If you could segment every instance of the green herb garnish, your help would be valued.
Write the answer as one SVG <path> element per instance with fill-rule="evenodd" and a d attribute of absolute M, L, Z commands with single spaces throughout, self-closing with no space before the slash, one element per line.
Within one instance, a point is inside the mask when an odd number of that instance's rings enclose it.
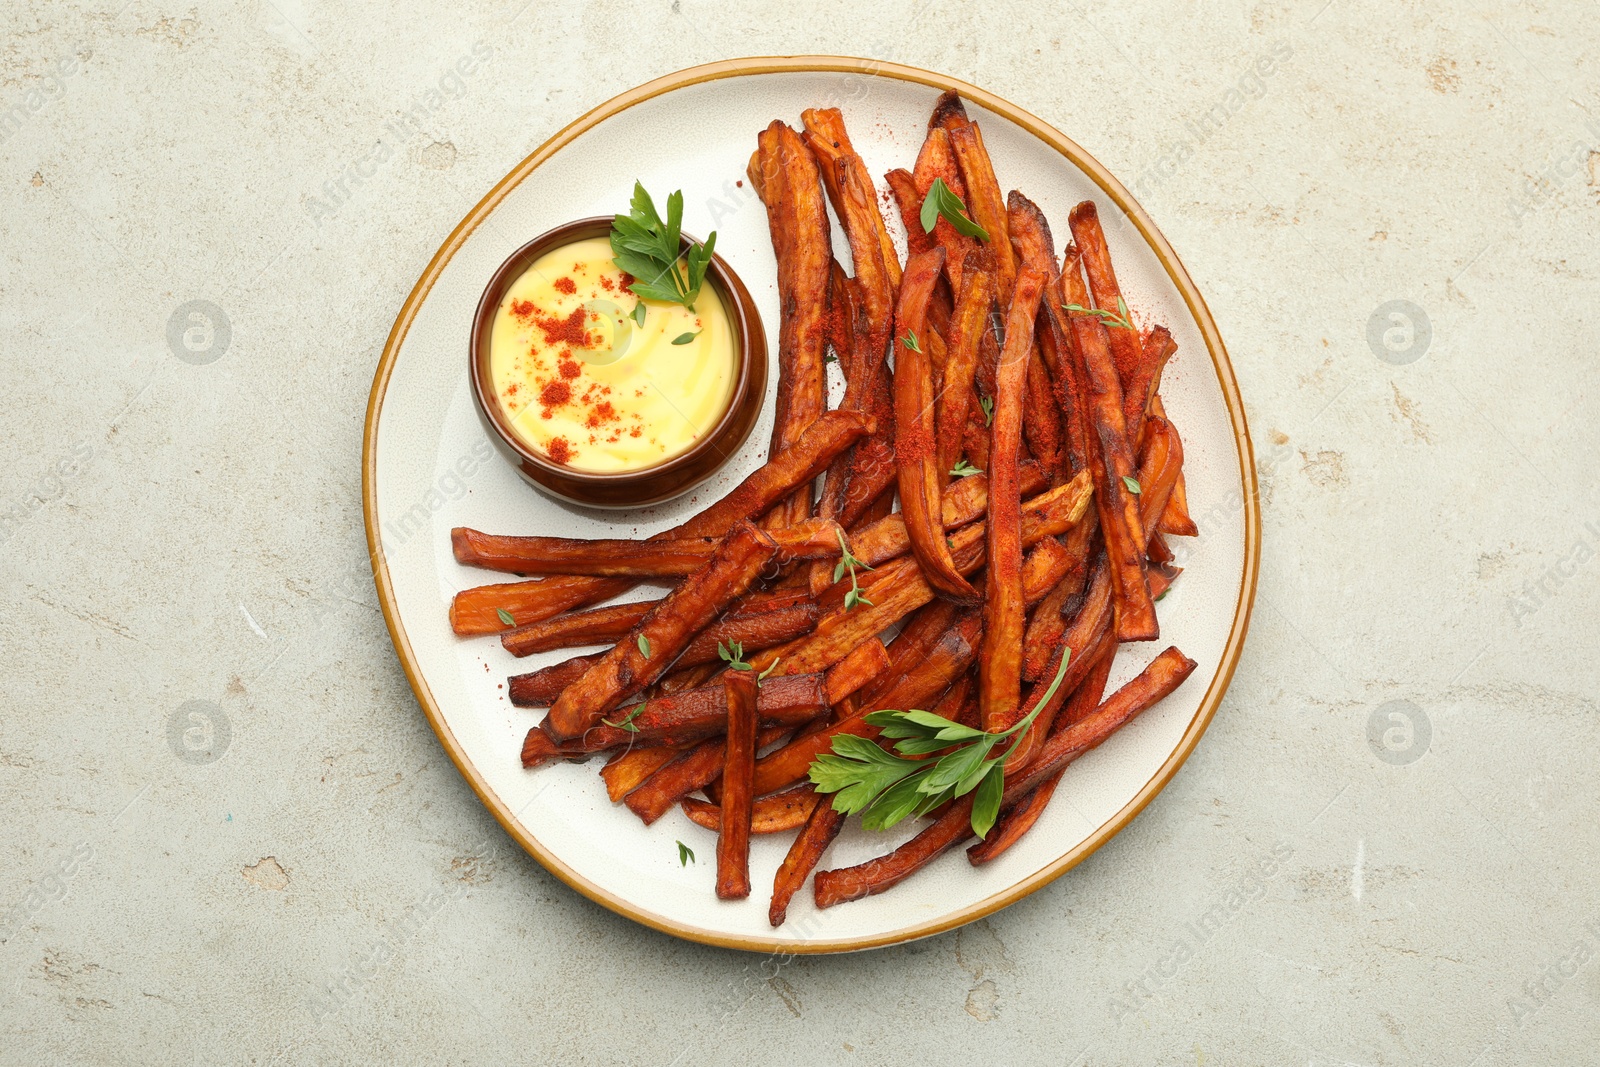
<path fill-rule="evenodd" d="M 646 305 L 641 298 L 636 304 L 632 317 L 636 324 L 641 327 L 645 324 L 647 309 Z"/>
<path fill-rule="evenodd" d="M 864 829 L 886 830 L 911 815 L 920 815 L 976 790 L 971 817 L 973 832 L 983 839 L 996 822 L 1003 793 L 1005 753 L 990 759 L 990 753 L 1003 741 L 1027 729 L 1060 687 L 1071 654 L 1066 648 L 1053 681 L 1029 713 L 1007 731 L 990 733 L 963 725 L 923 710 L 875 711 L 864 718 L 867 723 L 881 728 L 881 738 L 897 741 L 892 753 L 872 741 L 846 733 L 834 736 L 831 752 L 815 757 L 807 774 L 819 793 L 834 793 L 833 808 L 847 815 L 860 813 Z M 906 758 L 944 751 L 938 759 Z"/>
<path fill-rule="evenodd" d="M 671 345 L 682 345 L 687 344 L 694 340 L 698 335 L 698 331 L 686 332 L 678 336 L 671 341 Z"/>
<path fill-rule="evenodd" d="M 1128 491 L 1136 496 L 1142 494 L 1142 487 L 1138 480 L 1130 476 L 1123 476 L 1122 481 Z"/>
<path fill-rule="evenodd" d="M 973 466 L 963 457 L 949 473 L 951 477 L 962 478 L 983 473 L 982 470 Z"/>
<path fill-rule="evenodd" d="M 497 610 L 497 615 L 500 621 L 507 626 L 515 626 L 515 620 L 513 616 L 502 607 Z"/>
<path fill-rule="evenodd" d="M 682 191 L 675 191 L 667 198 L 667 219 L 661 219 L 648 192 L 636 181 L 628 215 L 614 216 L 610 239 L 615 265 L 636 279 L 628 288 L 639 297 L 681 304 L 691 310 L 702 286 L 714 249 L 716 232 L 710 233 L 703 244 L 693 244 L 686 250 L 681 250 Z"/>
<path fill-rule="evenodd" d="M 902 344 L 908 349 L 914 352 L 921 354 L 923 350 L 921 348 L 917 338 L 913 331 L 907 331 L 906 335 L 902 338 Z"/>
<path fill-rule="evenodd" d="M 841 557 L 833 572 L 833 582 L 839 582 L 847 568 L 851 579 L 851 589 L 846 592 L 843 603 L 844 609 L 848 611 L 861 604 L 872 606 L 872 602 L 860 593 L 856 572 L 857 566 L 870 571 L 874 569 L 857 558 L 850 552 L 842 530 L 836 531 L 841 551 Z"/>
<path fill-rule="evenodd" d="M 968 217 L 966 205 L 944 182 L 942 178 L 935 178 L 924 200 L 920 214 L 920 221 L 925 232 L 932 233 L 939 217 L 943 217 L 959 234 L 988 241 L 990 235 L 980 224 Z"/>
<path fill-rule="evenodd" d="M 643 656 L 647 659 L 651 656 L 651 643 L 645 635 L 640 634 L 637 639 L 636 643 L 639 650 Z"/>
<path fill-rule="evenodd" d="M 1064 309 L 1071 312 L 1096 316 L 1110 326 L 1131 330 L 1133 329 L 1126 304 L 1123 298 L 1119 296 L 1117 302 L 1119 314 L 1115 314 L 1105 309 L 1095 309 L 1087 308 L 1077 304 L 1063 304 Z"/>
<path fill-rule="evenodd" d="M 637 733 L 639 729 L 633 721 L 645 710 L 646 702 L 641 702 L 630 709 L 628 713 L 617 723 L 602 718 L 601 722 L 605 725 L 624 730 L 631 733 Z"/>
<path fill-rule="evenodd" d="M 695 855 L 692 849 L 680 840 L 676 842 L 679 853 L 681 867 L 686 867 L 688 862 L 695 862 Z"/>
<path fill-rule="evenodd" d="M 991 426 L 993 418 L 994 402 L 991 397 L 980 395 L 979 400 L 980 406 L 984 413 L 986 422 L 986 426 Z"/>

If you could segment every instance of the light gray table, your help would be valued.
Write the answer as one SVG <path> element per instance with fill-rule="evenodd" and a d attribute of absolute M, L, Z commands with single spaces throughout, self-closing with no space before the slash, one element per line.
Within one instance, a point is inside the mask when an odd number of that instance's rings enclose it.
<path fill-rule="evenodd" d="M 1596 889 L 1600 510 L 1595 345 L 1600 188 L 1600 15 L 1581 4 L 1143 2 L 1116 6 L 927 2 L 881 15 L 865 3 L 427 4 L 10 3 L 0 13 L 0 457 L 0 706 L 0 1063 L 439 1063 L 1572 1064 L 1600 1059 L 1600 889 Z M 445 233 L 519 158 L 584 109 L 650 77 L 713 58 L 789 52 L 867 53 L 978 82 L 1063 128 L 1134 186 L 1208 297 L 1233 355 L 1259 451 L 1265 560 L 1252 635 L 1230 695 L 1188 766 L 1129 829 L 1056 885 L 962 932 L 856 957 L 768 960 L 676 942 L 612 915 L 564 888 L 503 836 L 449 763 L 410 696 L 365 578 L 357 461 L 370 376 L 394 313 Z"/>

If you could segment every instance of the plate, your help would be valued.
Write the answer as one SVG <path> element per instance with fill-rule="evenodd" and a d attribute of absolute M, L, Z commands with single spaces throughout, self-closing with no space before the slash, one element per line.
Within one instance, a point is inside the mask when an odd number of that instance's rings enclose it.
<path fill-rule="evenodd" d="M 948 930 L 1014 902 L 1069 870 L 1126 825 L 1171 778 L 1203 734 L 1229 683 L 1246 634 L 1258 567 L 1259 522 L 1253 460 L 1242 404 L 1224 346 L 1202 298 L 1166 241 L 1123 186 L 1077 145 L 1041 120 L 972 84 L 897 64 L 840 57 L 776 57 L 733 60 L 684 70 L 619 95 L 564 128 L 502 179 L 449 235 L 401 308 L 374 378 L 363 439 L 363 509 L 379 599 L 396 651 L 424 712 L 459 771 L 506 830 L 555 875 L 590 899 L 648 926 L 696 941 L 768 952 L 831 952 L 887 945 Z M 624 210 L 635 178 L 656 193 L 684 189 L 686 230 L 718 233 L 718 249 L 757 297 L 770 339 L 778 338 L 776 272 L 765 211 L 743 175 L 758 132 L 776 117 L 797 126 L 806 106 L 838 106 L 873 176 L 913 162 L 937 94 L 953 87 L 980 124 L 1003 189 L 1019 188 L 1043 208 L 1061 248 L 1070 207 L 1095 198 L 1129 305 L 1144 321 L 1166 323 L 1180 345 L 1163 381 L 1162 398 L 1185 443 L 1189 501 L 1202 536 L 1173 542 L 1186 571 L 1161 604 L 1161 641 L 1119 651 L 1110 685 L 1129 679 L 1161 648 L 1175 643 L 1200 666 L 1179 690 L 1073 766 L 1034 830 L 994 863 L 973 869 L 959 848 L 886 894 L 818 912 L 802 890 L 777 931 L 765 921 L 771 884 L 790 835 L 753 839 L 750 899 L 727 903 L 714 897 L 714 837 L 675 810 L 650 827 L 608 799 L 596 774 L 603 760 L 522 770 L 520 741 L 544 712 L 515 708 L 506 699 L 505 677 L 556 660 L 565 652 L 514 660 L 492 639 L 454 637 L 445 611 L 454 592 L 505 577 L 459 566 L 451 554 L 448 531 L 458 524 L 495 532 L 600 537 L 647 536 L 681 521 L 764 462 L 772 403 L 739 454 L 691 496 L 640 512 L 597 512 L 558 503 L 525 486 L 486 441 L 468 396 L 467 349 L 474 308 L 483 286 L 502 260 L 527 239 L 569 219 Z M 915 832 L 909 822 L 884 835 L 861 831 L 852 821 L 822 864 L 845 867 L 886 851 Z M 698 863 L 680 865 L 678 840 L 696 850 Z M 833 226 L 837 255 L 849 263 L 842 232 Z"/>

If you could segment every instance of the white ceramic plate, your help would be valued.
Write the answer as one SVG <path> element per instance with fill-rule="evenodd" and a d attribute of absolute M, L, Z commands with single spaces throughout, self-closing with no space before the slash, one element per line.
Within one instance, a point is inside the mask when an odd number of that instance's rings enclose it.
<path fill-rule="evenodd" d="M 630 91 L 574 122 L 501 181 L 447 239 L 402 309 L 386 346 L 371 394 L 364 447 L 364 508 L 378 591 L 395 646 L 422 707 L 460 770 L 507 830 L 554 873 L 595 901 L 653 927 L 692 939 L 740 948 L 800 952 L 866 948 L 928 935 L 980 917 L 1049 882 L 1112 836 L 1158 792 L 1196 743 L 1221 699 L 1242 645 L 1255 584 L 1259 524 L 1249 440 L 1231 368 L 1204 303 L 1163 238 L 1116 180 L 1058 131 L 974 86 L 911 68 L 834 56 L 736 60 L 687 70 Z M 819 912 L 802 891 L 777 931 L 765 920 L 772 878 L 790 837 L 755 838 L 750 862 L 756 893 L 741 903 L 714 897 L 714 837 L 674 811 L 647 829 L 625 807 L 611 805 L 597 776 L 602 760 L 522 770 L 521 738 L 543 713 L 511 707 L 504 679 L 569 653 L 514 660 L 491 638 L 457 639 L 446 622 L 449 598 L 460 589 L 506 578 L 455 564 L 447 531 L 458 524 L 496 532 L 598 537 L 648 535 L 676 523 L 732 486 L 764 460 L 772 407 L 738 456 L 692 496 L 637 513 L 595 512 L 556 503 L 525 485 L 489 446 L 469 398 L 467 351 L 474 308 L 485 282 L 506 256 L 530 238 L 568 219 L 624 211 L 636 177 L 659 196 L 683 188 L 687 231 L 718 231 L 718 248 L 759 302 L 774 349 L 778 333 L 775 267 L 765 210 L 742 179 L 757 133 L 775 117 L 797 126 L 803 107 L 837 105 L 873 175 L 913 163 L 934 98 L 946 87 L 959 90 L 983 132 L 1003 189 L 1020 188 L 1046 211 L 1061 249 L 1072 204 L 1097 200 L 1128 304 L 1145 323 L 1165 322 L 1181 346 L 1164 379 L 1162 397 L 1185 442 L 1189 500 L 1203 536 L 1174 542 L 1186 571 L 1160 606 L 1161 642 L 1123 648 L 1114 664 L 1113 688 L 1133 675 L 1161 648 L 1174 643 L 1201 665 L 1181 689 L 1071 768 L 1039 825 L 999 860 L 976 870 L 957 849 L 888 893 Z M 851 824 L 824 858 L 823 867 L 846 866 L 890 850 L 915 829 L 871 835 Z M 681 867 L 676 840 L 693 847 L 700 862 Z M 836 225 L 839 260 L 850 263 Z"/>

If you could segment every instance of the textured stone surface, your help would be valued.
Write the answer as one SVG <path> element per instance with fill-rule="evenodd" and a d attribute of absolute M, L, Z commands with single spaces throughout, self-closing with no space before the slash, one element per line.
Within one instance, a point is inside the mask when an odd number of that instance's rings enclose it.
<path fill-rule="evenodd" d="M 1600 508 L 1594 326 L 1600 189 L 1600 17 L 1575 4 L 1138 2 L 1104 13 L 1068 5 L 678 3 L 212 4 L 111 3 L 0 10 L 0 366 L 0 589 L 0 938 L 0 1062 L 797 1062 L 1500 1064 L 1589 1062 L 1600 1030 L 1600 835 L 1591 770 L 1597 746 Z M 1223 711 L 1183 772 L 1131 827 L 1066 878 L 985 922 L 921 943 L 849 958 L 769 960 L 681 943 L 613 916 L 567 890 L 504 837 L 448 762 L 410 696 L 364 575 L 357 460 L 370 375 L 398 305 L 445 234 L 512 164 L 581 111 L 649 77 L 730 55 L 865 52 L 972 79 L 1057 124 L 1134 185 L 1206 294 L 1232 352 L 1257 443 L 1265 525 L 1263 573 L 1252 636 Z M 227 316 L 223 335 L 184 308 L 199 299 Z M 336 204 L 326 189 L 350 169 L 367 177 Z M 387 126 L 408 111 L 421 131 L 402 141 Z"/>

